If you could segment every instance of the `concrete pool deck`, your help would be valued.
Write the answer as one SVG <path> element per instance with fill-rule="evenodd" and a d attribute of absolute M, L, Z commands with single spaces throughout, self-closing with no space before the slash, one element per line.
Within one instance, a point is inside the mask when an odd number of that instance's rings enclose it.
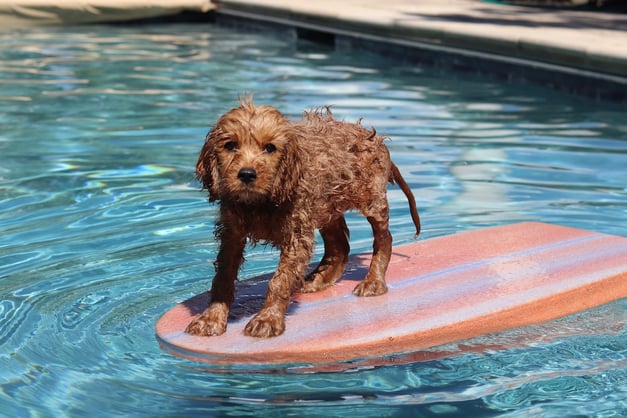
<path fill-rule="evenodd" d="M 378 51 L 385 50 L 387 45 L 417 50 L 443 52 L 449 56 L 469 56 L 476 61 L 483 60 L 483 66 L 498 63 L 507 67 L 502 72 L 508 73 L 516 65 L 559 75 L 556 79 L 549 80 L 544 84 L 559 83 L 559 76 L 571 79 L 569 84 L 591 83 L 604 86 L 599 91 L 583 86 L 583 93 L 605 98 L 616 98 L 622 101 L 627 97 L 627 14 L 567 8 L 544 8 L 516 6 L 477 0 L 342 0 L 318 0 L 312 3 L 295 0 L 216 0 L 216 15 L 265 22 L 352 39 L 351 47 L 355 40 L 381 44 Z M 465 62 L 462 67 L 474 66 Z M 527 73 L 523 78 L 534 78 Z"/>

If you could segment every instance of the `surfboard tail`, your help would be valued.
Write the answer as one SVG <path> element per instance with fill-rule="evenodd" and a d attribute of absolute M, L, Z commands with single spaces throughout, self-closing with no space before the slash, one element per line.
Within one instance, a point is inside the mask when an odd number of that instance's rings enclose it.
<path fill-rule="evenodd" d="M 392 176 L 390 180 L 392 184 L 397 183 L 408 200 L 410 212 L 413 222 L 416 228 L 416 232 L 413 239 L 415 239 L 419 236 L 421 228 L 420 217 L 416 205 L 414 196 L 412 191 L 402 176 L 397 166 L 392 162 L 391 165 L 391 172 Z"/>

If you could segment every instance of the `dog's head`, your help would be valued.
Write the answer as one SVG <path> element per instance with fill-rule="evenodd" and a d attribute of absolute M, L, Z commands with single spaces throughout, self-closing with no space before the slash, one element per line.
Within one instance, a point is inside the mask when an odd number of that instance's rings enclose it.
<path fill-rule="evenodd" d="M 207 136 L 196 166 L 196 173 L 203 185 L 209 192 L 209 201 L 226 200 L 235 203 L 253 204 L 270 203 L 278 206 L 289 199 L 300 176 L 301 166 L 298 150 L 298 133 L 294 126 L 277 110 L 269 106 L 255 106 L 249 97 L 240 101 L 240 106 L 231 110 L 222 116 Z"/>

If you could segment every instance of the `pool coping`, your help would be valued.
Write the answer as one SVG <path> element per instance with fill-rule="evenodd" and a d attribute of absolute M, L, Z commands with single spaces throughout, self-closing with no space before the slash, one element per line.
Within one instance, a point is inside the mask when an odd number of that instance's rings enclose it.
<path fill-rule="evenodd" d="M 616 43 L 624 39 L 627 46 L 627 31 L 622 31 L 622 15 L 606 24 L 614 27 L 581 29 L 563 28 L 550 32 L 565 38 L 554 41 L 538 36 L 531 38 L 532 31 L 524 31 L 518 26 L 501 31 L 497 34 L 484 32 L 488 27 L 501 29 L 498 21 L 487 26 L 472 23 L 459 25 L 443 19 L 429 24 L 424 21 L 407 21 L 400 18 L 407 13 L 408 1 L 392 0 L 388 11 L 383 15 L 373 8 L 376 0 L 354 0 L 331 4 L 330 0 L 320 0 L 314 5 L 288 0 L 215 0 L 214 18 L 217 24 L 261 31 L 284 30 L 292 37 L 311 39 L 332 44 L 337 48 L 373 51 L 401 59 L 407 64 L 432 66 L 494 76 L 511 81 L 530 82 L 577 95 L 587 96 L 596 100 L 627 103 L 627 48 L 616 48 Z M 482 8 L 495 6 L 476 0 L 450 0 L 442 4 L 458 7 L 480 4 Z M 547 28 L 542 20 L 547 15 L 539 13 L 532 15 L 538 26 L 534 31 Z M 515 6 L 495 5 L 510 15 L 519 13 L 521 9 Z M 591 52 L 582 39 L 599 44 L 599 52 Z M 419 6 L 413 5 L 414 13 L 418 13 L 434 1 L 427 0 Z M 470 19 L 468 11 L 449 8 Z M 586 17 L 595 12 L 579 12 L 576 17 Z M 610 42 L 602 40 L 607 36 L 619 36 Z M 584 33 L 572 41 L 574 31 Z M 600 12 L 603 18 L 614 17 Z"/>

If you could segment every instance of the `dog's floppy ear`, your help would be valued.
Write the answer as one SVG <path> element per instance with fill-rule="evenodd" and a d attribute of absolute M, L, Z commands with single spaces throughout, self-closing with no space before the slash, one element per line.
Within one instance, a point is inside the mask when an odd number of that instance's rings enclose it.
<path fill-rule="evenodd" d="M 219 189 L 219 176 L 216 143 L 216 129 L 213 129 L 207 136 L 199 156 L 196 166 L 196 177 L 202 182 L 203 188 L 208 190 L 209 194 L 209 201 L 220 200 Z"/>
<path fill-rule="evenodd" d="M 288 134 L 289 139 L 285 144 L 277 169 L 277 173 L 272 187 L 271 196 L 272 201 L 277 205 L 283 204 L 291 198 L 302 175 L 302 160 L 299 148 L 298 133 L 294 131 Z"/>

